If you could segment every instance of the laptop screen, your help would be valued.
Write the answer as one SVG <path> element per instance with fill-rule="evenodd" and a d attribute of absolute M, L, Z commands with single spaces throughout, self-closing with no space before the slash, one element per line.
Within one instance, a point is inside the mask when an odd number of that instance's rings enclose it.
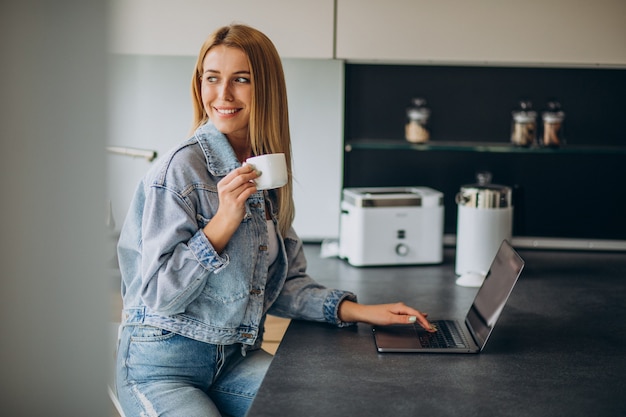
<path fill-rule="evenodd" d="M 477 339 L 477 343 L 482 350 L 515 284 L 524 266 L 524 262 L 514 250 L 507 241 L 503 241 L 494 259 L 483 283 L 477 294 L 471 307 L 466 317 L 466 322 Z"/>

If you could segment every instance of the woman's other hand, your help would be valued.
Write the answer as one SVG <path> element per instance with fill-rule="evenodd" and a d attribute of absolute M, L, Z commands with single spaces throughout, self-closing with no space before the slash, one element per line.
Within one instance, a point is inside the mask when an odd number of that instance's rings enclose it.
<path fill-rule="evenodd" d="M 389 304 L 368 305 L 360 304 L 348 300 L 344 300 L 339 307 L 339 318 L 345 322 L 362 322 L 374 325 L 408 324 L 413 323 L 418 323 L 425 329 L 431 333 L 437 330 L 430 324 L 426 318 L 428 314 L 417 310 L 410 307 L 401 302 Z"/>

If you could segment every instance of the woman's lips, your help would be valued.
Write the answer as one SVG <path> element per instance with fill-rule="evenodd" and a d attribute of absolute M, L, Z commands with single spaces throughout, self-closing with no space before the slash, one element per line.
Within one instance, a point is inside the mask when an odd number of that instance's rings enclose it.
<path fill-rule="evenodd" d="M 214 108 L 215 111 L 219 114 L 225 116 L 229 116 L 235 114 L 241 110 L 240 108 Z"/>

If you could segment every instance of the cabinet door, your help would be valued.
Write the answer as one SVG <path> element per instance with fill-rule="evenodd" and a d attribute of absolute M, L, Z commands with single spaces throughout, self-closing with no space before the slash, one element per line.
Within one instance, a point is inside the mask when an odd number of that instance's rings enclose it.
<path fill-rule="evenodd" d="M 355 61 L 372 61 L 376 60 L 414 63 L 512 65 L 581 65 L 626 66 L 626 2 L 622 0 L 528 0 L 515 2 L 498 0 L 337 0 L 337 58 Z"/>
<path fill-rule="evenodd" d="M 212 1 L 206 0 L 113 0 L 111 6 L 110 29 L 110 48 L 113 53 L 156 55 L 196 55 L 202 43 L 213 30 L 221 26 L 236 22 L 250 25 L 262 31 L 273 41 L 282 57 L 299 58 L 332 58 L 334 43 L 334 0 L 299 0 L 295 1 L 267 0 Z"/>

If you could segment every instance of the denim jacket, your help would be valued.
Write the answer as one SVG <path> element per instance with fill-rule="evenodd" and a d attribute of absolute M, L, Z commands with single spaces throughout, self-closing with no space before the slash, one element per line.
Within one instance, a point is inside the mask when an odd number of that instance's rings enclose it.
<path fill-rule="evenodd" d="M 273 191 L 258 191 L 247 200 L 245 217 L 221 254 L 217 253 L 202 230 L 215 214 L 218 207 L 217 183 L 228 173 L 240 165 L 226 137 L 209 122 L 197 129 L 194 135 L 156 163 L 138 186 L 122 229 L 118 245 L 118 255 L 122 278 L 122 293 L 124 306 L 123 323 L 141 323 L 154 326 L 198 340 L 214 344 L 241 344 L 259 347 L 262 340 L 263 324 L 266 313 L 289 318 L 328 322 L 340 326 L 349 324 L 340 321 L 337 314 L 339 303 L 345 299 L 357 300 L 353 293 L 325 288 L 306 274 L 306 262 L 301 241 L 292 227 L 284 237 L 278 231 L 279 251 L 276 261 L 268 266 L 268 231 L 265 212 L 267 198 L 272 221 L 277 222 L 276 197 Z"/>

